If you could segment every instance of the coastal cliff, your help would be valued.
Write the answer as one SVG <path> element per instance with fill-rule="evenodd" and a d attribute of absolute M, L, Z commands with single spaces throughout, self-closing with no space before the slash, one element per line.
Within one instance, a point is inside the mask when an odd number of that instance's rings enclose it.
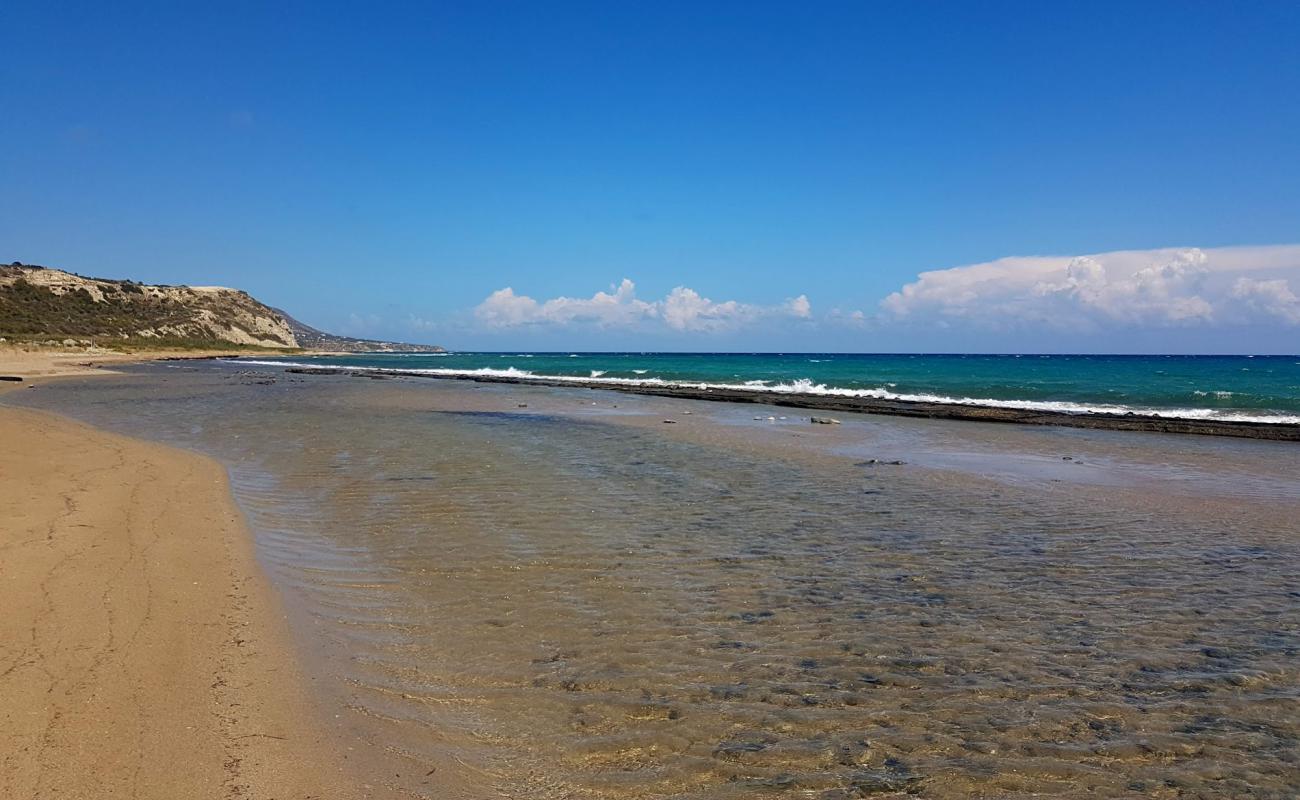
<path fill-rule="evenodd" d="M 146 285 L 132 281 L 87 277 L 52 268 L 16 263 L 0 267 L 0 336 L 20 340 L 54 339 L 60 343 L 79 345 L 120 343 L 192 347 L 237 346 L 282 349 L 322 349 L 358 352 L 406 351 L 441 352 L 441 347 L 348 338 L 331 335 L 301 323 L 284 312 L 261 303 L 246 292 L 226 287 Z"/>

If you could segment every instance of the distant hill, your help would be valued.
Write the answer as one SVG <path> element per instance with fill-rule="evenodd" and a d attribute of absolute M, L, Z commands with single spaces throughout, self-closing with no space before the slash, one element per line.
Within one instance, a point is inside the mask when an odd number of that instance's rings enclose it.
<path fill-rule="evenodd" d="M 89 340 L 97 344 L 126 343 L 189 347 L 248 346 L 281 349 L 320 349 L 367 352 L 405 350 L 438 352 L 443 348 L 338 337 L 324 333 L 254 299 L 244 291 L 222 287 L 162 286 L 141 284 L 130 281 L 86 277 L 56 269 L 17 263 L 0 267 L 0 336 L 22 340 L 43 338 Z"/>
<path fill-rule="evenodd" d="M 282 310 L 273 308 L 271 310 L 280 315 L 287 323 L 300 347 L 314 350 L 356 352 L 446 352 L 441 346 L 411 344 L 352 338 L 326 333 L 299 321 Z"/>

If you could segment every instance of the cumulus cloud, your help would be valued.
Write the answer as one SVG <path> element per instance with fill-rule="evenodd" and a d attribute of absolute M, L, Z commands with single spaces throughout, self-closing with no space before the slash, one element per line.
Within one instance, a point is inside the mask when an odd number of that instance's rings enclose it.
<path fill-rule="evenodd" d="M 1300 280 L 1300 245 L 1208 249 L 1186 248 L 1112 252 L 1081 256 L 1019 257 L 920 273 L 918 279 L 886 297 L 880 304 L 884 318 L 899 321 L 954 323 L 961 322 L 996 328 L 1031 326 L 1083 331 L 1105 327 L 1170 327 L 1259 323 L 1300 325 L 1300 305 L 1289 280 Z"/>
<path fill-rule="evenodd" d="M 517 294 L 509 287 L 494 292 L 476 308 L 475 313 L 480 320 L 493 327 L 512 327 L 531 324 L 552 324 L 563 325 L 575 322 L 588 322 L 603 326 L 625 325 L 656 314 L 654 305 L 635 299 L 635 287 L 632 281 L 625 279 L 610 293 L 601 291 L 586 299 L 559 297 L 540 303 L 529 296 Z"/>
<path fill-rule="evenodd" d="M 812 314 L 811 304 L 806 295 L 802 294 L 786 302 L 786 308 L 789 314 L 798 318 L 807 319 L 811 318 Z"/>
<path fill-rule="evenodd" d="M 604 328 L 631 327 L 647 323 L 661 325 L 675 331 L 698 332 L 713 332 L 733 329 L 772 317 L 808 319 L 812 316 L 811 304 L 805 295 L 800 295 L 777 306 L 754 305 L 732 300 L 716 302 L 687 287 L 675 287 L 662 301 L 642 301 L 635 296 L 635 284 L 626 278 L 609 292 L 597 292 L 590 298 L 559 297 L 543 301 L 516 293 L 509 287 L 495 291 L 475 308 L 475 316 L 481 322 L 492 328 L 509 328 L 525 326 L 565 326 L 573 324 L 586 324 Z"/>
<path fill-rule="evenodd" d="M 1291 289 L 1288 282 L 1284 279 L 1260 280 L 1243 277 L 1233 283 L 1232 296 L 1253 310 L 1267 317 L 1272 317 L 1290 324 L 1300 325 L 1300 299 Z"/>

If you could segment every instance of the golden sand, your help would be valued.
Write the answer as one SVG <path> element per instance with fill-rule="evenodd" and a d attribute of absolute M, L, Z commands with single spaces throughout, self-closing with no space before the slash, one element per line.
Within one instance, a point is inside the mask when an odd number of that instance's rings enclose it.
<path fill-rule="evenodd" d="M 258 570 L 244 523 L 230 496 L 224 470 L 214 461 L 189 453 L 113 435 L 43 412 L 0 407 L 0 628 L 0 798 L 352 798 L 374 796 L 368 788 L 348 781 L 346 762 L 313 711 L 288 641 L 277 597 Z"/>
<path fill-rule="evenodd" d="M 54 377 L 100 374 L 117 365 L 175 358 L 208 358 L 216 356 L 228 357 L 240 355 L 239 351 L 149 350 L 126 352 L 94 347 L 23 346 L 10 344 L 0 344 L 0 376 L 15 376 L 23 378 L 25 382 Z"/>

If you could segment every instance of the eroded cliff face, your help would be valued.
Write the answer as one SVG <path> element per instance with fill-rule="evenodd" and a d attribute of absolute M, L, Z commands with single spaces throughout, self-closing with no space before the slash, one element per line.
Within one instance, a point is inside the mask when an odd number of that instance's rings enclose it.
<path fill-rule="evenodd" d="M 200 342 L 211 341 L 275 348 L 293 348 L 301 346 L 286 316 L 253 299 L 247 292 L 223 287 L 157 286 L 123 281 L 85 277 L 55 269 L 22 265 L 0 266 L 0 334 L 23 336 L 79 337 Z"/>

